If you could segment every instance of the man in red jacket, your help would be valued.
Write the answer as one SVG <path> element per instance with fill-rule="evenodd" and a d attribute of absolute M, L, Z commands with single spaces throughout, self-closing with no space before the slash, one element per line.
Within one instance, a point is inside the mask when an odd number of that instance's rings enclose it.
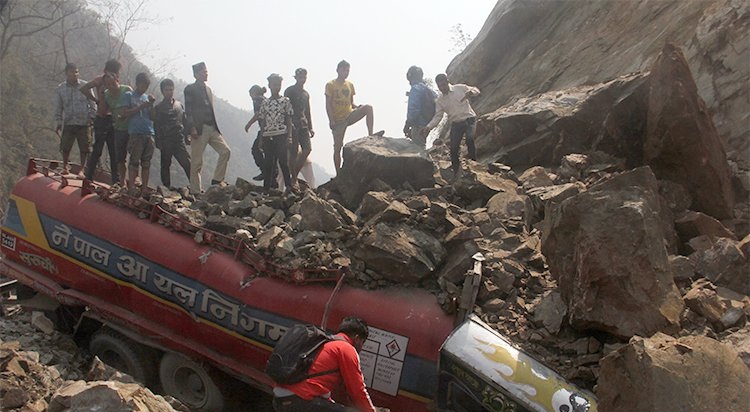
<path fill-rule="evenodd" d="M 361 319 L 352 316 L 343 319 L 336 336 L 339 339 L 325 343 L 312 364 L 308 372 L 311 377 L 301 382 L 288 385 L 280 385 L 274 388 L 274 396 L 273 407 L 276 412 L 359 411 L 364 412 L 376 412 L 375 408 L 366 389 L 363 376 L 360 367 L 360 362 L 358 354 L 367 338 L 369 333 L 367 324 Z M 356 409 L 349 408 L 333 401 L 330 396 L 340 384 L 342 380 L 348 394 Z M 335 371 L 317 376 L 312 375 L 326 371 Z"/>

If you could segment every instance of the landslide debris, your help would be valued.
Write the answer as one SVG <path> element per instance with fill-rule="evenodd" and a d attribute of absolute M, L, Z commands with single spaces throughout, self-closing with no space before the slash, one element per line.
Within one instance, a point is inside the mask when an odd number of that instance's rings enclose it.
<path fill-rule="evenodd" d="M 340 269 L 347 273 L 346 282 L 354 287 L 377 288 L 394 284 L 429 289 L 446 312 L 455 313 L 466 273 L 473 267 L 475 253 L 483 256 L 482 280 L 473 312 L 513 342 L 572 381 L 595 392 L 613 410 L 660 408 L 668 397 L 684 397 L 699 405 L 712 401 L 710 394 L 693 389 L 696 382 L 709 381 L 721 365 L 739 363 L 731 369 L 740 386 L 727 401 L 727 411 L 741 401 L 750 357 L 748 246 L 750 242 L 750 209 L 748 188 L 736 183 L 744 172 L 728 161 L 708 116 L 694 116 L 701 103 L 679 50 L 668 45 L 651 72 L 628 75 L 600 84 L 570 88 L 516 102 L 479 117 L 477 139 L 480 161 L 464 161 L 461 174 L 452 174 L 445 144 L 439 141 L 426 153 L 404 139 L 368 137 L 344 146 L 342 175 L 315 190 L 307 189 L 298 194 L 263 189 L 241 178 L 228 187 L 211 187 L 197 198 L 160 187 L 145 200 L 191 223 L 195 242 L 207 242 L 208 229 L 242 240 L 267 259 L 287 268 Z M 635 403 L 621 402 L 615 395 L 621 385 L 638 386 L 662 377 L 656 370 L 660 362 L 695 364 L 688 381 L 672 385 L 668 394 L 652 393 Z M 690 137 L 681 132 L 683 118 L 702 134 Z M 174 228 L 170 215 L 163 215 L 158 222 Z M 627 383 L 617 376 L 626 370 L 633 376 Z M 678 376 L 684 372 L 674 367 L 663 374 Z M 643 354 L 660 361 L 643 362 Z"/>

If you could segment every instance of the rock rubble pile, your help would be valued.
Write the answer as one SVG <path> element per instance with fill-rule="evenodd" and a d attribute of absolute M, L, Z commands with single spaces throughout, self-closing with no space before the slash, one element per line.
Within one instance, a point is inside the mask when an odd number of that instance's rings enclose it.
<path fill-rule="evenodd" d="M 482 279 L 473 311 L 523 349 L 574 382 L 597 392 L 601 410 L 663 410 L 671 398 L 689 405 L 723 405 L 717 409 L 741 411 L 750 402 L 750 270 L 750 208 L 745 173 L 728 161 L 679 49 L 667 45 L 650 72 L 624 76 L 606 83 L 543 94 L 502 107 L 479 118 L 477 145 L 481 161 L 466 161 L 460 174 L 451 173 L 446 147 L 438 141 L 427 153 L 403 139 L 367 137 L 345 146 L 342 175 L 317 189 L 294 194 L 267 191 L 241 178 L 228 187 L 211 187 L 198 198 L 160 188 L 148 200 L 200 227 L 245 240 L 256 252 L 285 267 L 343 269 L 348 284 L 366 289 L 395 285 L 431 290 L 446 312 L 455 313 L 465 278 L 479 252 L 483 258 Z M 725 397 L 699 387 L 706 382 L 721 382 Z M 621 388 L 644 396 L 624 400 Z M 657 393 L 650 382 L 660 382 L 666 389 Z M 15 397 L 9 385 L 0 396 Z M 197 231 L 195 241 L 203 243 L 205 233 Z"/>

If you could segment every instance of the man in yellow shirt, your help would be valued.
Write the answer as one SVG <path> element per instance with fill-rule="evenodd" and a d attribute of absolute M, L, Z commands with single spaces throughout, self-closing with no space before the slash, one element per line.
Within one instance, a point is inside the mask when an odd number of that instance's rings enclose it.
<path fill-rule="evenodd" d="M 369 136 L 384 136 L 384 130 L 373 134 L 373 124 L 374 118 L 372 105 L 355 105 L 353 99 L 355 92 L 353 84 L 346 80 L 350 71 L 350 65 L 347 61 L 343 60 L 337 64 L 337 78 L 327 83 L 325 87 L 326 105 L 326 109 L 329 121 L 329 125 L 332 131 L 334 142 L 334 162 L 337 176 L 341 166 L 341 152 L 346 129 L 350 125 L 352 125 L 365 117 Z"/>

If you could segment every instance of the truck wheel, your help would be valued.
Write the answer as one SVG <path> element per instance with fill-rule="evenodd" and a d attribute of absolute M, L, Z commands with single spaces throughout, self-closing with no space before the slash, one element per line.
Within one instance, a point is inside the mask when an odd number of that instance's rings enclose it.
<path fill-rule="evenodd" d="M 98 357 L 102 362 L 118 370 L 131 376 L 136 380 L 147 385 L 151 384 L 155 375 L 155 366 L 154 357 L 150 348 L 141 345 L 110 329 L 101 329 L 94 334 L 89 343 L 89 348 L 90 352 Z"/>
<path fill-rule="evenodd" d="M 178 399 L 190 408 L 210 412 L 217 412 L 222 411 L 224 404 L 224 396 L 205 367 L 180 355 L 172 353 L 166 353 L 162 358 L 160 365 L 159 375 L 162 387 L 165 393 Z"/>

